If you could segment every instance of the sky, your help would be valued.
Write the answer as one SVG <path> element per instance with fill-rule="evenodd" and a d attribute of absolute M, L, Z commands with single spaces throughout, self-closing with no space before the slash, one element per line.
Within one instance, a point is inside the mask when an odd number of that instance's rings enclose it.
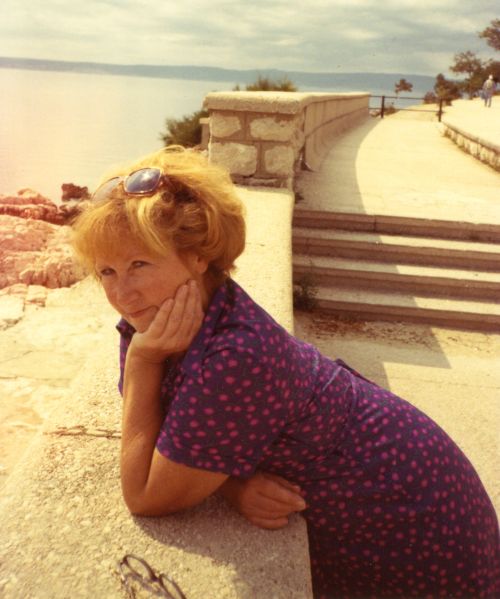
<path fill-rule="evenodd" d="M 448 68 L 457 52 L 471 50 L 484 59 L 494 58 L 494 50 L 476 35 L 500 15 L 498 0 L 168 0 L 0 0 L 0 56 L 126 64 L 194 65 L 242 69 L 276 68 L 288 71 L 324 72 L 378 72 L 435 75 L 440 72 L 449 74 Z"/>

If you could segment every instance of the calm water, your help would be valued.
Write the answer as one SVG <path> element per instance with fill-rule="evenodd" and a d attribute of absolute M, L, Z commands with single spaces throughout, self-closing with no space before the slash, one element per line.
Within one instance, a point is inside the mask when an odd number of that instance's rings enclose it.
<path fill-rule="evenodd" d="M 4 69 L 0 69 L 0 194 L 12 193 L 24 187 L 30 187 L 58 202 L 61 194 L 60 186 L 64 181 L 93 188 L 104 172 L 113 165 L 130 161 L 162 147 L 159 136 L 165 129 L 165 118 L 178 118 L 201 108 L 204 96 L 211 91 L 231 89 L 234 84 L 225 82 L 195 81 Z"/>
<path fill-rule="evenodd" d="M 32 188 L 58 202 L 61 194 L 61 183 L 70 182 L 93 189 L 103 174 L 115 164 L 125 163 L 162 147 L 159 136 L 165 129 L 165 118 L 178 118 L 199 109 L 207 92 L 233 89 L 234 83 L 150 78 L 5 69 L 0 69 L 0 193 L 11 194 L 24 187 Z M 372 89 L 371 94 L 393 94 L 392 90 Z M 353 91 L 340 88 L 324 90 L 315 87 L 313 91 Z M 373 98 L 372 105 L 378 105 L 380 100 Z M 416 91 L 411 95 L 424 95 Z M 299 91 L 309 91 L 305 86 Z"/>

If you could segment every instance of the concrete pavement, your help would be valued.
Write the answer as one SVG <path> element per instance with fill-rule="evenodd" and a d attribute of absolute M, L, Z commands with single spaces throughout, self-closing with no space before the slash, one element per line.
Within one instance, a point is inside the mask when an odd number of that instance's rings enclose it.
<path fill-rule="evenodd" d="M 355 129 L 347 132 L 336 140 L 318 173 L 304 172 L 299 177 L 297 188 L 301 198 L 297 204 L 297 210 L 316 210 L 459 221 L 500 224 L 500 175 L 491 168 L 460 151 L 451 140 L 441 135 L 438 120 L 429 120 L 428 115 L 401 112 L 383 119 L 371 118 Z M 468 126 L 477 126 L 477 122 L 484 121 L 483 107 L 476 101 L 471 106 L 481 112 L 481 119 L 469 111 Z M 487 116 L 492 118 L 496 105 Z M 464 108 L 457 108 L 457 119 L 459 110 L 463 114 Z M 482 127 L 487 128 L 490 118 Z"/>
<path fill-rule="evenodd" d="M 500 331 L 500 306 L 497 300 L 500 293 L 500 173 L 464 152 L 447 136 L 449 128 L 438 122 L 433 108 L 423 104 L 414 111 L 401 111 L 384 119 L 372 118 L 336 140 L 319 172 L 302 172 L 297 182 L 299 196 L 294 215 L 294 274 L 297 284 L 303 286 L 304 276 L 309 277 L 309 285 L 315 286 L 318 306 L 325 311 L 370 319 L 431 323 L 436 325 Z M 481 123 L 483 137 L 494 112 L 477 102 L 464 101 L 447 109 L 444 117 L 460 121 L 463 132 Z M 484 158 L 484 145 L 479 154 Z"/>

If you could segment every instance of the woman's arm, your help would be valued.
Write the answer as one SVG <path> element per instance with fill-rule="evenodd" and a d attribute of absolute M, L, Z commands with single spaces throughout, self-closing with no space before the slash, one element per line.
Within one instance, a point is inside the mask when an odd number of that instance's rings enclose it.
<path fill-rule="evenodd" d="M 124 499 L 131 512 L 140 515 L 163 515 L 197 504 L 217 489 L 226 479 L 227 475 L 191 468 L 174 462 L 161 455 L 154 447 L 164 418 L 160 403 L 160 392 L 165 359 L 169 356 L 187 349 L 200 327 L 203 317 L 199 292 L 195 282 L 180 287 L 175 297 L 164 302 L 148 329 L 143 333 L 135 333 L 127 353 L 124 372 L 124 381 L 121 454 L 121 480 Z"/>

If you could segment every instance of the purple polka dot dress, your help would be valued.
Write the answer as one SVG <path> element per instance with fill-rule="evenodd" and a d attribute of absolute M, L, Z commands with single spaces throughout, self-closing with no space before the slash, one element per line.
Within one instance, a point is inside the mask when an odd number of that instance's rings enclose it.
<path fill-rule="evenodd" d="M 315 598 L 370 598 L 395 597 L 500 598 L 500 538 L 496 514 L 476 471 L 461 451 L 440 427 L 412 405 L 362 377 L 342 361 L 326 359 L 312 346 L 288 334 L 231 279 L 214 294 L 201 329 L 182 361 L 166 373 L 161 396 L 166 415 L 156 446 L 165 457 L 188 466 L 244 478 L 260 470 L 274 473 L 301 485 L 308 507 L 303 513 L 307 521 L 314 594 Z M 124 321 L 120 321 L 122 374 L 126 351 L 134 330 Z"/>

